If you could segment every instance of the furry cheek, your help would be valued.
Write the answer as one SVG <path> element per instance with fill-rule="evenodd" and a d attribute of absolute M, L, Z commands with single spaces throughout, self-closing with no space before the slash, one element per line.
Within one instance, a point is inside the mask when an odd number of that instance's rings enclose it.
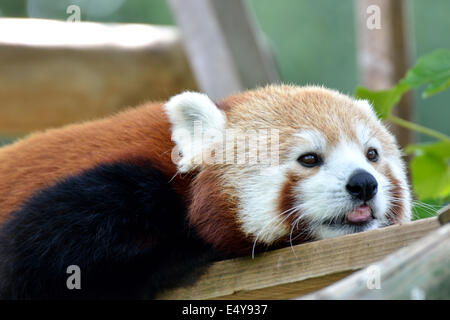
<path fill-rule="evenodd" d="M 190 191 L 191 197 L 191 204 L 188 211 L 188 219 L 191 226 L 194 226 L 199 235 L 209 243 L 216 249 L 225 254 L 247 254 L 251 248 L 251 242 L 241 230 L 241 225 L 235 218 L 238 209 L 236 199 L 227 195 L 235 194 L 235 190 L 230 186 L 225 187 L 220 182 L 215 172 L 205 169 L 198 174 L 194 181 Z"/>
<path fill-rule="evenodd" d="M 250 173 L 245 177 L 236 182 L 237 189 L 240 200 L 238 215 L 239 219 L 242 223 L 242 230 L 256 239 L 255 240 L 269 245 L 286 235 L 289 231 L 286 222 L 278 212 L 278 208 L 279 190 L 281 190 L 284 182 L 284 167 L 271 167 L 269 166 Z"/>
<path fill-rule="evenodd" d="M 297 244 L 312 240 L 314 237 L 310 232 L 310 228 L 306 218 L 304 218 L 302 210 L 302 198 L 303 198 L 298 186 L 302 184 L 303 180 L 312 175 L 311 171 L 308 175 L 302 175 L 291 171 L 286 174 L 286 179 L 280 191 L 278 207 L 278 211 L 285 224 L 290 228 L 289 236 L 285 240 L 292 244 Z M 317 170 L 310 170 L 315 172 Z"/>
<path fill-rule="evenodd" d="M 381 169 L 383 171 L 384 175 L 389 182 L 389 187 L 388 192 L 389 196 L 388 219 L 391 224 L 402 222 L 410 221 L 411 217 L 411 203 L 409 190 L 407 186 L 406 177 L 403 177 L 404 174 L 402 170 L 394 164 L 390 164 L 386 163 Z"/>

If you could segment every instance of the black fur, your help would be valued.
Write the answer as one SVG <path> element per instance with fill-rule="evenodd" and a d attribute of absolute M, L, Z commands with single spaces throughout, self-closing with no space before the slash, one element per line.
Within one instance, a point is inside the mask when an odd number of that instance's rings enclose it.
<path fill-rule="evenodd" d="M 37 192 L 0 227 L 0 297 L 8 299 L 69 299 L 73 298 L 94 299 L 153 297 L 158 290 L 179 284 L 184 276 L 198 274 L 213 257 L 210 247 L 198 238 L 185 222 L 185 211 L 177 195 L 172 189 L 163 175 L 149 165 L 144 166 L 127 163 L 115 163 L 94 168 L 76 176 L 66 178 L 55 185 Z M 81 270 L 81 290 L 67 288 L 66 282 L 70 274 L 66 273 L 69 265 L 78 265 Z"/>

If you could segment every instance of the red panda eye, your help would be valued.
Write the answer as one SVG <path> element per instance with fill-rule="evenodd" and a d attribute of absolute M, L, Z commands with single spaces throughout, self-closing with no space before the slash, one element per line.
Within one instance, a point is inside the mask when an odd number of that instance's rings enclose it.
<path fill-rule="evenodd" d="M 378 153 L 376 149 L 374 148 L 369 148 L 367 152 L 366 156 L 369 161 L 376 162 L 378 159 Z"/>
<path fill-rule="evenodd" d="M 322 162 L 321 157 L 314 153 L 309 153 L 303 155 L 298 158 L 298 162 L 302 165 L 306 167 L 314 167 L 320 165 Z"/>

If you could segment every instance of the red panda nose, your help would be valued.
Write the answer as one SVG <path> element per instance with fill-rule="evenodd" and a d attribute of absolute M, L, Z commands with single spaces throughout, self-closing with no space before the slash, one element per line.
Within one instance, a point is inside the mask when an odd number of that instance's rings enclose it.
<path fill-rule="evenodd" d="M 363 170 L 359 170 L 352 174 L 352 175 L 348 181 L 346 188 L 349 193 L 353 196 L 363 201 L 367 201 L 371 199 L 376 195 L 377 191 L 377 187 L 378 185 L 376 179 L 371 174 Z"/>

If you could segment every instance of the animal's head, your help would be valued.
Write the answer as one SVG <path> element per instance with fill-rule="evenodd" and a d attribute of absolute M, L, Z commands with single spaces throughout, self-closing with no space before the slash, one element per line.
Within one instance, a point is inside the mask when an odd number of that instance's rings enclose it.
<path fill-rule="evenodd" d="M 258 247 L 332 237 L 377 228 L 410 219 L 410 193 L 400 152 L 394 138 L 377 118 L 367 101 L 356 100 L 335 91 L 317 87 L 270 86 L 229 97 L 216 104 L 204 95 L 196 93 L 184 93 L 172 98 L 165 106 L 172 128 L 172 137 L 177 147 L 173 154 L 181 174 L 195 174 L 192 190 L 192 203 L 189 209 L 189 219 L 201 236 L 222 251 L 241 254 L 249 254 L 254 244 Z"/>

